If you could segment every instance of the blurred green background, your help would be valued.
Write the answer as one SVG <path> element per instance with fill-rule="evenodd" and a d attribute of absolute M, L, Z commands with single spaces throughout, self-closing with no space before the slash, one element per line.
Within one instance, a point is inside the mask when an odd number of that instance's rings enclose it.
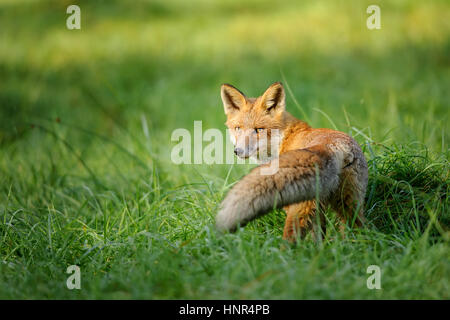
<path fill-rule="evenodd" d="M 66 265 L 78 263 L 92 276 L 90 287 L 75 297 L 216 298 L 224 297 L 277 298 L 336 298 L 370 297 L 363 281 L 354 287 L 348 283 L 358 264 L 342 269 L 340 265 L 297 286 L 282 291 L 283 278 L 264 276 L 265 249 L 279 246 L 283 223 L 281 214 L 250 226 L 241 234 L 220 238 L 211 235 L 213 218 L 227 185 L 235 181 L 248 170 L 247 166 L 212 165 L 176 166 L 170 162 L 171 132 L 178 127 L 193 131 L 193 120 L 203 120 L 203 128 L 224 128 L 225 118 L 219 92 L 221 83 L 231 83 L 250 96 L 259 96 L 272 82 L 282 81 L 288 90 L 287 107 L 291 113 L 317 127 L 332 127 L 351 134 L 363 145 L 408 148 L 405 165 L 393 173 L 399 153 L 392 152 L 390 158 L 364 148 L 368 159 L 387 159 L 394 162 L 381 176 L 407 181 L 422 194 L 439 195 L 432 205 L 415 206 L 417 200 L 399 192 L 397 196 L 407 198 L 407 209 L 393 196 L 397 211 L 416 214 L 432 211 L 448 220 L 448 168 L 450 61 L 450 6 L 448 1 L 308 1 L 204 0 L 138 1 L 0 0 L 0 207 L 3 217 L 1 246 L 3 283 L 0 296 L 9 298 L 56 297 L 71 298 L 73 293 L 63 287 Z M 369 217 L 380 223 L 371 231 L 389 233 L 392 237 L 382 247 L 389 251 L 392 239 L 401 237 L 404 248 L 417 243 L 427 224 L 409 229 L 409 216 L 405 216 L 405 229 L 389 229 L 392 221 L 383 216 L 391 203 L 382 197 L 383 192 L 393 195 L 398 189 L 377 189 L 380 184 L 370 184 L 374 187 L 368 203 Z M 423 276 L 432 282 L 425 296 L 435 298 L 448 297 L 448 262 L 442 261 L 449 251 L 441 229 L 437 253 L 422 256 L 437 274 Z M 147 242 L 161 235 L 165 238 L 158 245 L 159 276 L 139 278 L 147 269 L 135 272 L 133 282 L 124 274 L 135 265 L 154 265 Z M 226 258 L 226 243 L 241 240 L 252 244 L 235 255 L 260 254 L 254 267 Z M 287 249 L 296 268 L 308 268 L 318 248 L 307 242 L 308 250 Z M 404 275 L 400 273 L 394 284 L 400 289 L 373 297 L 421 297 L 420 280 L 415 291 L 402 286 Z M 368 30 L 366 7 L 375 3 L 381 7 L 381 30 Z M 81 7 L 81 30 L 68 30 L 66 8 L 73 3 Z M 372 253 L 356 260 L 363 265 L 381 255 L 364 240 L 364 250 Z M 235 270 L 252 270 L 243 276 L 228 274 L 218 266 Z M 383 259 L 395 269 L 400 258 L 388 254 Z M 248 292 L 240 296 L 240 282 L 252 282 Z M 426 160 L 416 172 L 415 154 Z M 329 256 L 319 254 L 326 261 L 337 261 L 330 247 Z M 171 257 L 172 248 L 178 248 L 185 256 Z M 267 224 L 275 230 L 268 235 L 260 234 Z M 180 268 L 170 264 L 177 259 L 189 265 Z M 404 252 L 405 262 L 419 259 Z M 334 278 L 337 287 L 323 287 Z M 142 288 L 133 290 L 133 284 L 142 280 Z M 412 229 L 418 232 L 413 238 L 405 237 Z M 253 285 L 254 278 L 262 283 L 263 289 Z M 276 244 L 267 244 L 271 236 L 278 239 Z M 293 274 L 286 272 L 282 276 L 292 280 Z M 152 236 L 139 240 L 143 232 Z M 436 177 L 438 184 L 426 183 Z M 347 243 L 341 254 L 353 245 Z"/>

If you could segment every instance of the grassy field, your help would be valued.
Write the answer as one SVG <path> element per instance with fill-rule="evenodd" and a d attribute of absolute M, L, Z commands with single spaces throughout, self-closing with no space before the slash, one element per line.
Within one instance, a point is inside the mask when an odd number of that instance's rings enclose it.
<path fill-rule="evenodd" d="M 450 299 L 449 107 L 450 93 L 450 4 L 446 1 L 255 1 L 226 0 L 222 1 L 98 1 L 0 0 L 0 299 L 83 299 L 87 298 L 204 299 Z M 260 95 L 273 81 L 282 81 L 288 89 L 287 109 L 315 127 L 336 128 L 353 135 L 362 146 L 369 163 L 370 178 L 366 204 L 367 227 L 359 230 L 347 229 L 345 239 L 335 230 L 334 215 L 330 211 L 326 238 L 316 243 L 309 237 L 292 247 L 281 239 L 285 213 L 273 212 L 233 234 L 219 235 L 214 228 L 214 218 L 221 199 L 232 184 L 249 171 L 250 165 L 174 165 L 169 157 L 172 149 L 171 132 L 178 127 L 193 131 L 194 120 L 203 120 L 203 129 L 218 128 L 225 131 L 223 109 L 219 90 L 222 82 L 232 83 L 250 96 Z M 66 7 L 77 3 L 81 9 L 81 30 L 66 29 Z M 382 29 L 366 29 L 367 5 L 380 3 Z M 66 289 L 66 267 L 75 264 L 81 267 L 81 290 Z M 368 265 L 380 265 L 382 290 L 369 290 L 366 285 Z"/>

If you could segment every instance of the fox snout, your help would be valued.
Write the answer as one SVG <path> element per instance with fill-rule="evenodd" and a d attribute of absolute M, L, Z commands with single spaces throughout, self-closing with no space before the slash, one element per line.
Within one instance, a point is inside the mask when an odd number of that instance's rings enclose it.
<path fill-rule="evenodd" d="M 241 148 L 235 148 L 234 151 L 235 155 L 239 156 L 240 157 L 244 154 L 244 150 Z"/>
<path fill-rule="evenodd" d="M 244 159 L 251 157 L 255 152 L 256 151 L 252 149 L 254 148 L 249 148 L 247 147 L 243 148 L 239 147 L 235 147 L 234 151 L 235 155 L 241 158 L 245 158 Z"/>

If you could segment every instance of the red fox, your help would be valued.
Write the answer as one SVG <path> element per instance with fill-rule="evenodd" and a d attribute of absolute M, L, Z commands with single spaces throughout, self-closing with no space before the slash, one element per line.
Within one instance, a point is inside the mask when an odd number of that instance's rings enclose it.
<path fill-rule="evenodd" d="M 324 207 L 329 205 L 338 215 L 344 226 L 348 221 L 360 227 L 364 220 L 363 210 L 368 178 L 368 169 L 366 160 L 360 147 L 354 139 L 345 133 L 329 129 L 311 127 L 303 121 L 297 119 L 285 110 L 285 91 L 280 81 L 271 85 L 259 98 L 249 98 L 236 88 L 228 84 L 222 84 L 221 95 L 227 120 L 226 124 L 230 130 L 231 139 L 235 146 L 235 154 L 242 158 L 254 157 L 258 159 L 262 149 L 267 149 L 270 142 L 278 143 L 278 154 L 274 155 L 278 162 L 278 170 L 272 175 L 261 174 L 262 170 L 271 164 L 267 162 L 255 168 L 232 187 L 221 204 L 216 219 L 216 227 L 222 231 L 233 231 L 238 227 L 277 208 L 283 207 L 287 215 L 282 238 L 292 242 L 299 237 L 303 238 L 308 231 L 314 232 L 312 225 L 316 218 L 320 219 L 323 232 L 325 223 L 323 216 L 315 217 L 318 205 L 316 201 L 318 185 L 319 205 Z M 264 134 L 266 141 L 261 141 Z"/>

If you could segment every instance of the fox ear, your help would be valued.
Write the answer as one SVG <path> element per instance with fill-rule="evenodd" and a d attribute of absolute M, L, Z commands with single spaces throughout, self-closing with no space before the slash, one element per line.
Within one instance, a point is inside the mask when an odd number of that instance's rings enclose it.
<path fill-rule="evenodd" d="M 246 99 L 244 94 L 236 88 L 234 86 L 227 84 L 223 84 L 221 87 L 221 97 L 223 102 L 225 114 L 228 114 L 232 112 L 239 111 L 245 104 Z"/>
<path fill-rule="evenodd" d="M 262 96 L 261 100 L 262 102 L 262 106 L 269 112 L 274 110 L 281 111 L 285 111 L 285 92 L 283 86 L 280 82 L 275 82 L 266 90 Z"/>

